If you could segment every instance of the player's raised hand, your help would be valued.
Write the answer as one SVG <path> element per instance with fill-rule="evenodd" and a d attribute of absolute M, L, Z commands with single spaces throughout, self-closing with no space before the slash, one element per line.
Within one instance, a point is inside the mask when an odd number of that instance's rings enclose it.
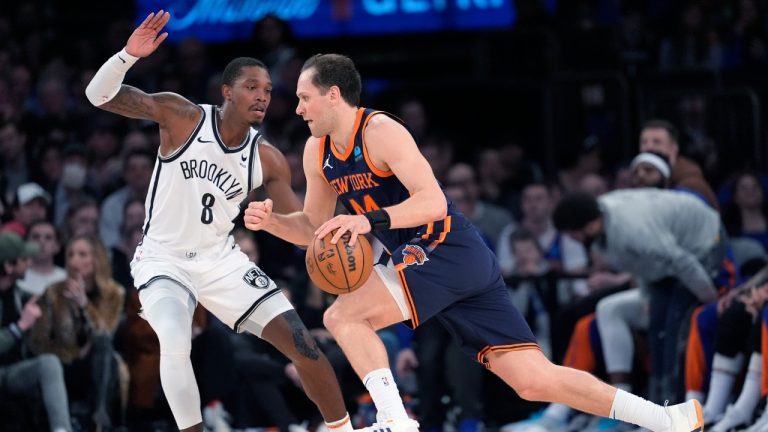
<path fill-rule="evenodd" d="M 168 36 L 168 32 L 159 33 L 170 19 L 170 13 L 161 10 L 156 13 L 150 13 L 144 21 L 137 27 L 129 38 L 126 45 L 126 52 L 131 55 L 137 57 L 145 57 L 151 54 Z"/>
<path fill-rule="evenodd" d="M 255 231 L 264 229 L 269 221 L 270 217 L 272 213 L 273 203 L 271 199 L 267 199 L 263 201 L 255 201 L 250 203 L 244 214 L 244 224 L 246 228 Z"/>

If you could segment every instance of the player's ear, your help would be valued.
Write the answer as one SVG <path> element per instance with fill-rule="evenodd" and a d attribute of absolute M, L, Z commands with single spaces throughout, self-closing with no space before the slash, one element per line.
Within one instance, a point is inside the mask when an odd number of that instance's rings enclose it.
<path fill-rule="evenodd" d="M 231 97 L 232 88 L 228 85 L 224 84 L 221 87 L 221 91 L 223 98 L 224 101 L 229 101 Z"/>
<path fill-rule="evenodd" d="M 342 99 L 340 90 L 338 86 L 332 86 L 328 89 L 330 101 L 333 103 L 337 103 Z"/>

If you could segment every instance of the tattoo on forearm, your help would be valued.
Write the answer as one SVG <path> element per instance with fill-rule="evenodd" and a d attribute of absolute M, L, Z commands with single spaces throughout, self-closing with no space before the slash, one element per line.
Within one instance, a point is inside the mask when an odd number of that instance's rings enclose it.
<path fill-rule="evenodd" d="M 131 86 L 123 84 L 115 97 L 111 100 L 103 105 L 103 108 L 118 114 L 133 118 L 146 119 L 153 119 L 153 110 L 150 104 L 150 96 L 139 90 Z"/>
<path fill-rule="evenodd" d="M 312 337 L 307 330 L 295 311 L 287 311 L 284 315 L 292 331 L 295 349 L 297 349 L 298 353 L 310 359 L 315 360 L 320 359 L 320 350 Z"/>
<path fill-rule="evenodd" d="M 107 110 L 127 117 L 160 121 L 159 116 L 167 117 L 167 114 L 171 114 L 176 117 L 195 121 L 199 113 L 199 109 L 193 104 L 179 95 L 171 93 L 161 93 L 150 95 L 134 87 L 123 84 L 115 97 L 111 100 L 103 105 L 102 107 Z"/>

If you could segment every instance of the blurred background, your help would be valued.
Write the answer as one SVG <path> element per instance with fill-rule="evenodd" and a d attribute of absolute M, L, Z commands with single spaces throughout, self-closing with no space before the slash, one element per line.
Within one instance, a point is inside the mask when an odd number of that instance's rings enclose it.
<path fill-rule="evenodd" d="M 568 304 L 611 284 L 587 280 L 599 272 L 583 250 L 577 260 L 546 255 L 561 236 L 543 238 L 535 227 L 551 228 L 551 212 L 562 193 L 579 190 L 598 195 L 614 189 L 641 185 L 632 160 L 638 153 L 643 124 L 657 118 L 675 126 L 678 157 L 666 154 L 675 178 L 675 159 L 683 158 L 711 194 L 710 205 L 732 215 L 757 209 L 766 221 L 765 189 L 768 164 L 768 132 L 763 126 L 768 115 L 768 0 L 210 0 L 0 1 L 0 228 L 35 241 L 32 226 L 47 223 L 55 234 L 55 246 L 42 246 L 31 266 L 68 268 L 65 255 L 71 240 L 91 234 L 104 244 L 114 279 L 124 288 L 125 303 L 114 336 L 115 347 L 131 376 L 145 376 L 135 362 L 136 341 L 154 336 L 143 321 L 132 319 L 139 307 L 127 265 L 141 236 L 145 198 L 159 141 L 156 124 L 127 119 L 95 109 L 85 98 L 84 88 L 104 61 L 122 48 L 136 25 L 151 11 L 170 10 L 169 38 L 155 53 L 132 66 L 124 81 L 147 92 L 174 91 L 197 103 L 221 104 L 220 73 L 231 59 L 242 56 L 256 57 L 268 64 L 275 88 L 262 131 L 286 156 L 293 172 L 293 189 L 301 196 L 305 188 L 300 156 L 309 131 L 295 112 L 295 84 L 304 60 L 315 53 L 342 53 L 352 58 L 363 76 L 362 105 L 388 111 L 404 119 L 452 200 L 479 225 L 514 290 L 522 279 L 547 275 L 546 288 L 534 287 L 544 301 L 517 298 L 553 360 L 562 361 L 576 319 L 549 323 Z M 302 251 L 262 233 L 240 232 L 238 239 L 261 267 L 284 287 L 325 348 L 339 355 L 335 366 L 358 426 L 371 419 L 371 408 L 353 374 L 322 328 L 322 310 L 331 302 L 306 280 Z M 314 427 L 318 415 L 301 394 L 279 355 L 249 339 L 245 344 L 268 358 L 293 413 L 279 419 L 251 412 L 252 387 L 238 395 L 201 384 L 211 425 L 220 420 L 235 427 Z M 488 388 L 472 393 L 479 406 L 439 388 L 436 404 L 449 414 L 433 422 L 459 429 L 463 418 L 477 420 L 461 431 L 500 427 L 538 408 L 521 401 L 478 368 Z M 172 427 L 157 384 L 138 396 L 133 386 L 110 413 L 112 425 L 134 430 L 163 430 Z M 412 413 L 426 412 L 412 364 L 396 365 L 399 352 L 410 348 L 413 335 L 398 327 L 386 336 Z M 199 377 L 222 384 L 220 360 L 205 357 L 218 343 L 243 344 L 219 333 L 212 316 L 199 325 L 210 330 L 194 357 Z M 532 270 L 520 271 L 526 253 L 513 247 L 520 226 L 533 230 L 543 250 L 533 251 Z M 91 406 L 71 393 L 73 417 L 83 431 L 94 425 Z M 28 293 L 42 293 L 46 286 L 32 275 L 18 280 Z M 759 250 L 747 258 L 765 258 L 768 234 L 751 235 Z M 41 422 L 33 415 L 21 414 L 17 430 L 27 430 Z M 12 404 L 0 394 L 0 412 L 19 415 Z M 736 223 L 728 233 L 735 237 L 749 235 Z"/>

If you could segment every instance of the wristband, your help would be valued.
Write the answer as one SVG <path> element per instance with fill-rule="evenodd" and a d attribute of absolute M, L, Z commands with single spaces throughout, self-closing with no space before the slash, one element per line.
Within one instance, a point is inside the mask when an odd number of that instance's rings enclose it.
<path fill-rule="evenodd" d="M 386 230 L 390 229 L 391 223 L 390 217 L 388 213 L 384 210 L 375 210 L 363 214 L 369 222 L 371 227 L 371 231 L 379 231 Z"/>
<path fill-rule="evenodd" d="M 123 80 L 126 73 L 130 68 L 139 58 L 131 55 L 124 48 L 108 59 L 96 73 L 86 89 L 86 95 L 89 101 L 95 106 L 99 106 L 111 100 L 119 91 Z"/>

